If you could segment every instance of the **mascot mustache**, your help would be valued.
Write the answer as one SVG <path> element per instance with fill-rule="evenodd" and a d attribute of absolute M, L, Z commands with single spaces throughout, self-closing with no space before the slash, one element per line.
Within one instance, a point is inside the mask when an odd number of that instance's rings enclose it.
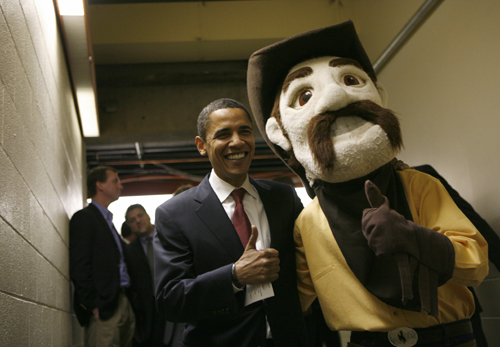
<path fill-rule="evenodd" d="M 310 148 L 316 163 L 323 171 L 328 171 L 333 169 L 335 160 L 335 153 L 333 143 L 330 134 L 330 130 L 333 123 L 340 117 L 351 117 L 356 116 L 380 126 L 386 133 L 393 148 L 399 150 L 402 146 L 402 138 L 400 126 L 398 119 L 391 110 L 384 108 L 369 100 L 363 100 L 352 103 L 341 109 L 334 111 L 330 111 L 317 115 L 310 120 L 307 126 L 307 135 Z"/>

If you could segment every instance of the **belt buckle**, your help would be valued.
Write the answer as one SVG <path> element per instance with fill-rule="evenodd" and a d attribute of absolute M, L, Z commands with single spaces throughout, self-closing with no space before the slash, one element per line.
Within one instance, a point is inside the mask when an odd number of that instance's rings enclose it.
<path fill-rule="evenodd" d="M 408 327 L 400 327 L 388 332 L 388 338 L 390 343 L 394 346 L 400 347 L 398 346 L 410 347 L 416 345 L 418 340 L 418 336 L 417 332 L 413 329 Z"/>

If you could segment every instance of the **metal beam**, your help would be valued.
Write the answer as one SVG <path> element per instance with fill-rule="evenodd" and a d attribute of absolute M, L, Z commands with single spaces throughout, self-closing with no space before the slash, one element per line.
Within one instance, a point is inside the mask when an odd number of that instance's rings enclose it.
<path fill-rule="evenodd" d="M 380 72 L 392 58 L 404 45 L 409 39 L 444 0 L 427 0 L 419 9 L 401 31 L 384 51 L 376 61 L 373 66 L 376 74 L 379 74 Z"/>

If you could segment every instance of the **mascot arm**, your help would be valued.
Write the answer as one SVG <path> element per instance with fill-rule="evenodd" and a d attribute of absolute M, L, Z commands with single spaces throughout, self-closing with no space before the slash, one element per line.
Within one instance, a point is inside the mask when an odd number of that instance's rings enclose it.
<path fill-rule="evenodd" d="M 305 253 L 304 246 L 302 240 L 301 234 L 299 228 L 295 226 L 294 234 L 294 238 L 296 247 L 296 260 L 297 272 L 298 290 L 302 308 L 303 312 L 306 312 L 316 298 L 317 296 L 313 283 L 306 258 Z"/>
<path fill-rule="evenodd" d="M 457 206 L 444 187 L 438 180 L 425 174 L 420 173 L 411 178 L 410 188 L 413 192 L 413 200 L 415 203 L 418 218 L 415 222 L 444 235 L 450 239 L 453 245 L 455 252 L 455 260 L 453 276 L 450 282 L 458 285 L 473 286 L 479 285 L 489 272 L 488 253 L 488 247 L 487 243 L 483 237 L 470 221 Z"/>
<path fill-rule="evenodd" d="M 440 253 L 444 251 L 450 256 L 449 244 L 442 236 L 446 237 L 451 243 L 454 255 L 451 282 L 459 285 L 478 286 L 488 273 L 487 243 L 470 221 L 461 212 L 439 181 L 427 175 L 419 173 L 409 176 L 407 194 L 410 200 L 415 207 L 414 216 L 415 223 L 411 222 L 407 225 L 399 220 L 403 233 L 394 240 L 390 237 L 388 246 L 384 245 L 382 249 L 388 250 L 405 239 L 414 245 L 406 244 L 398 252 L 412 255 L 440 275 L 440 284 L 446 275 L 444 271 L 450 264 L 440 264 L 438 259 L 443 259 Z M 373 247 L 378 247 L 383 241 L 378 240 L 377 236 L 385 229 L 378 229 L 373 239 Z M 396 220 L 404 218 L 395 212 L 381 211 L 387 216 L 389 215 Z M 377 208 L 367 209 L 368 214 L 373 214 Z M 381 206 L 383 202 L 373 202 Z"/>
<path fill-rule="evenodd" d="M 366 194 L 372 208 L 364 210 L 362 221 L 362 230 L 368 241 L 368 244 L 378 257 L 387 254 L 404 253 L 412 256 L 420 262 L 437 273 L 439 277 L 438 284 L 441 285 L 447 282 L 453 276 L 455 254 L 453 245 L 449 238 L 444 235 L 410 221 L 396 211 L 391 209 L 387 198 L 380 193 L 378 187 L 370 181 L 367 181 L 365 185 Z"/>

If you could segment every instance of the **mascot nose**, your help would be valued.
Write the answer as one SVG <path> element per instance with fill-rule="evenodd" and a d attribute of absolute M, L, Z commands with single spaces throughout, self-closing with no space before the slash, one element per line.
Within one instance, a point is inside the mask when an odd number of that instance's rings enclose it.
<path fill-rule="evenodd" d="M 348 105 L 353 102 L 352 98 L 342 87 L 335 83 L 330 83 L 324 87 L 318 99 L 315 110 L 315 114 L 321 114 L 325 112 L 338 110 Z"/>

